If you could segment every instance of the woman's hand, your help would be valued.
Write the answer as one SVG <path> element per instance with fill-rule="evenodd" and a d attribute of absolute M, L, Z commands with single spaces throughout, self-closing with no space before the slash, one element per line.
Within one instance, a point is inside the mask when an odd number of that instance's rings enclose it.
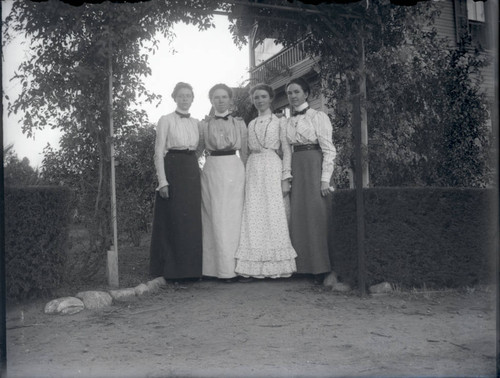
<path fill-rule="evenodd" d="M 159 191 L 160 196 L 164 199 L 168 199 L 169 197 L 169 192 L 168 185 L 167 185 L 160 188 Z"/>
<path fill-rule="evenodd" d="M 333 190 L 331 190 L 328 182 L 323 182 L 322 180 L 321 185 L 321 195 L 324 197 L 330 194 Z"/>
<path fill-rule="evenodd" d="M 283 197 L 284 197 L 290 193 L 291 187 L 291 183 L 289 179 L 285 179 L 287 180 L 282 180 L 281 182 Z"/>

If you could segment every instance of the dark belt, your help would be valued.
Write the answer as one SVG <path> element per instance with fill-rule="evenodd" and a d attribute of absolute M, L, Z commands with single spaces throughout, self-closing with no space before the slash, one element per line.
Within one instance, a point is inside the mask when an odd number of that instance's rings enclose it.
<path fill-rule="evenodd" d="M 178 149 L 172 149 L 168 150 L 168 153 L 174 153 L 191 154 L 195 154 L 195 150 L 183 149 L 182 150 Z"/>
<path fill-rule="evenodd" d="M 226 151 L 220 150 L 218 151 L 212 151 L 210 152 L 210 156 L 220 156 L 235 155 L 236 153 L 236 151 L 234 150 L 228 150 Z"/>
<path fill-rule="evenodd" d="M 305 144 L 301 145 L 294 145 L 293 148 L 293 152 L 305 151 L 310 150 L 321 150 L 321 147 L 318 145 L 320 144 Z"/>

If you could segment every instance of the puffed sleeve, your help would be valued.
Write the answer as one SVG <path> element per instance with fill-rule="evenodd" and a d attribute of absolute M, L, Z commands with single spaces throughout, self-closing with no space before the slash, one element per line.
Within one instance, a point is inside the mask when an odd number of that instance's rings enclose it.
<path fill-rule="evenodd" d="M 164 158 L 166 147 L 166 142 L 168 131 L 168 122 L 166 117 L 162 116 L 158 122 L 156 129 L 156 131 L 154 161 L 158 182 L 157 190 L 169 184 L 168 183 L 165 174 Z"/>
<path fill-rule="evenodd" d="M 205 121 L 199 121 L 198 124 L 199 137 L 199 141 L 196 150 L 196 155 L 198 159 L 202 156 L 205 149 L 205 133 L 206 125 Z"/>
<path fill-rule="evenodd" d="M 242 119 L 237 121 L 240 129 L 241 143 L 240 153 L 240 157 L 244 164 L 246 165 L 246 164 L 248 157 L 248 131 L 245 123 Z"/>
<path fill-rule="evenodd" d="M 291 169 L 291 158 L 292 154 L 291 150 L 291 146 L 288 142 L 286 135 L 286 131 L 287 121 L 285 117 L 279 118 L 279 132 L 281 147 L 283 153 L 282 166 L 282 180 L 290 179 L 292 178 Z"/>
<path fill-rule="evenodd" d="M 316 133 L 320 147 L 321 147 L 323 155 L 322 170 L 321 181 L 324 182 L 330 183 L 331 178 L 334 168 L 334 162 L 336 155 L 336 150 L 334 144 L 333 146 L 332 137 L 333 129 L 329 118 L 327 114 L 319 110 L 315 115 L 313 124 L 316 129 Z"/>

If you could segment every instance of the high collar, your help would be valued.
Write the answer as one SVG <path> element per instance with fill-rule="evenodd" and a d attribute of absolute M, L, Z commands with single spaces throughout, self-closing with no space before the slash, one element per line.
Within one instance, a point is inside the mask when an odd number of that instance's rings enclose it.
<path fill-rule="evenodd" d="M 185 111 L 178 108 L 177 107 L 175 111 L 179 113 L 186 114 L 191 114 L 187 111 Z"/>
<path fill-rule="evenodd" d="M 220 113 L 216 111 L 215 112 L 215 116 L 222 117 L 224 117 L 228 115 L 229 114 L 229 110 L 224 111 L 226 112 Z"/>
<path fill-rule="evenodd" d="M 294 110 L 297 111 L 301 111 L 305 109 L 310 106 L 309 105 L 307 101 L 305 102 L 299 106 L 298 107 L 294 107 Z"/>

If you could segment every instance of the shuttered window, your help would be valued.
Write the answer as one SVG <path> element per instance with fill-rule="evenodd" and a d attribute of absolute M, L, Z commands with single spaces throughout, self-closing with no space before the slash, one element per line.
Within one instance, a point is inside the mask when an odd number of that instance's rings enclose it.
<path fill-rule="evenodd" d="M 455 29 L 456 35 L 456 40 L 457 44 L 464 44 L 470 46 L 479 46 L 480 48 L 487 49 L 490 47 L 490 43 L 488 35 L 488 27 L 485 21 L 486 21 L 485 13 L 487 10 L 483 1 L 465 0 L 454 0 Z"/>

